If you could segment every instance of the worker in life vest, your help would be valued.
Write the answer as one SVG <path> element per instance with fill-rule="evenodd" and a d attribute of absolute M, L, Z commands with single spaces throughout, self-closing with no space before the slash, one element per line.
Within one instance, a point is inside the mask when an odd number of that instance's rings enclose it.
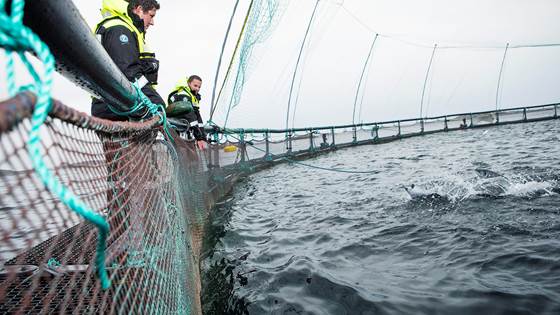
<path fill-rule="evenodd" d="M 164 101 L 154 88 L 157 83 L 159 61 L 155 58 L 155 54 L 147 49 L 145 37 L 147 29 L 154 24 L 154 19 L 156 12 L 160 7 L 159 3 L 155 0 L 103 0 L 101 12 L 104 19 L 95 27 L 95 32 L 104 47 L 117 66 L 132 83 L 137 81 L 143 92 L 154 104 L 165 105 Z M 111 110 L 108 105 L 102 100 L 94 98 L 92 104 L 92 116 L 121 121 L 128 120 L 128 117 L 118 115 Z M 134 119 L 148 118 L 149 112 L 145 108 L 143 112 L 132 114 Z"/>
<path fill-rule="evenodd" d="M 203 127 L 203 121 L 200 112 L 200 108 L 199 104 L 201 99 L 200 91 L 202 83 L 202 79 L 197 75 L 193 75 L 189 77 L 180 80 L 174 90 L 168 95 L 168 104 L 167 113 L 168 117 L 173 117 L 177 120 L 182 121 L 188 126 L 188 136 L 190 139 L 195 138 L 201 147 L 200 141 L 206 141 L 206 134 Z"/>

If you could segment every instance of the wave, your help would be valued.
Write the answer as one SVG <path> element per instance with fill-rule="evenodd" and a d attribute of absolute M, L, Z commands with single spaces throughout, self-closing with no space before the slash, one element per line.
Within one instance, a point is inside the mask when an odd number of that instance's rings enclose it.
<path fill-rule="evenodd" d="M 468 199 L 490 198 L 491 199 L 509 197 L 514 197 L 533 198 L 550 195 L 560 194 L 560 184 L 558 180 L 560 176 L 549 172 L 545 173 L 521 173 L 503 174 L 488 169 L 476 168 L 471 174 L 465 173 L 461 174 L 447 175 L 437 179 L 405 186 L 400 185 L 408 195 L 412 201 L 435 203 L 453 203 Z"/>

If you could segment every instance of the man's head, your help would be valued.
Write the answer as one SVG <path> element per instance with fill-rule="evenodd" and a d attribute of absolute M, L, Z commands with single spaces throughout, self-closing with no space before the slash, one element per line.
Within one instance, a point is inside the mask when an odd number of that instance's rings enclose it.
<path fill-rule="evenodd" d="M 156 11 L 160 9 L 160 4 L 155 0 L 129 0 L 129 7 L 131 11 L 141 19 L 144 23 L 144 30 L 146 30 L 152 25 L 154 25 L 154 18 L 156 14 Z"/>
<path fill-rule="evenodd" d="M 187 81 L 188 83 L 188 85 L 191 91 L 194 92 L 198 93 L 200 90 L 202 83 L 202 79 L 197 75 L 193 75 L 189 77 Z"/>

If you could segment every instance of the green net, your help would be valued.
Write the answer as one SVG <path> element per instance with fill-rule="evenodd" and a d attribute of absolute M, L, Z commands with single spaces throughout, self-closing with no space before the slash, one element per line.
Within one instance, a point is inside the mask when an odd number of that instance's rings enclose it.
<path fill-rule="evenodd" d="M 252 71 L 258 63 L 259 55 L 264 48 L 264 44 L 271 35 L 279 22 L 289 2 L 288 0 L 253 0 L 250 5 L 242 36 L 241 46 L 232 60 L 233 72 L 226 77 L 225 88 L 222 92 L 230 94 L 218 105 L 225 108 L 225 114 L 224 125 L 226 125 L 228 120 L 231 109 L 238 105 L 240 102 L 244 87 Z"/>
<path fill-rule="evenodd" d="M 2 232 L 0 259 L 1 270 L 0 313 L 72 312 L 85 313 L 188 313 L 199 310 L 200 281 L 198 277 L 198 259 L 206 210 L 203 198 L 191 198 L 207 188 L 202 183 L 204 162 L 187 143 L 175 147 L 165 140 L 161 129 L 154 128 L 153 122 L 132 127 L 127 124 L 113 124 L 77 113 L 58 103 L 41 131 L 41 147 L 48 166 L 64 185 L 77 194 L 87 205 L 106 218 L 110 226 L 105 263 L 112 284 L 108 290 L 102 290 L 93 265 L 98 234 L 95 227 L 69 210 L 41 184 L 34 174 L 26 146 L 30 125 L 28 117 L 15 125 L 14 117 L 26 117 L 30 104 L 26 103 L 30 98 L 21 95 L 0 104 L 2 117 L 12 120 L 2 122 L 0 159 L 1 227 Z M 178 151 L 183 159 L 190 163 L 180 163 Z"/>

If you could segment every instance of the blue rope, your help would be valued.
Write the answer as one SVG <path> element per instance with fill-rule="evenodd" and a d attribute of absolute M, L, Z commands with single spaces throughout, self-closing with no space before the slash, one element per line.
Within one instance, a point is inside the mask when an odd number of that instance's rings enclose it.
<path fill-rule="evenodd" d="M 42 157 L 40 141 L 40 128 L 47 118 L 52 106 L 51 99 L 52 76 L 54 71 L 54 59 L 47 45 L 41 41 L 39 37 L 22 24 L 24 0 L 13 0 L 12 5 L 12 15 L 10 19 L 5 11 L 0 12 L 0 46 L 4 47 L 8 52 L 17 52 L 35 81 L 33 85 L 27 88 L 34 92 L 37 96 L 37 102 L 31 119 L 32 125 L 27 145 L 29 154 L 35 171 L 45 186 L 55 195 L 59 197 L 64 204 L 97 227 L 99 232 L 95 262 L 97 273 L 103 289 L 109 288 L 110 283 L 105 266 L 105 258 L 106 240 L 109 233 L 109 225 L 103 216 L 93 211 L 66 187 L 61 184 L 47 167 Z M 45 67 L 42 74 L 37 73 L 23 52 L 32 50 Z M 8 82 L 15 87 L 15 75 L 12 68 L 8 68 Z M 0 0 L 0 8 L 5 8 L 4 0 Z"/>

